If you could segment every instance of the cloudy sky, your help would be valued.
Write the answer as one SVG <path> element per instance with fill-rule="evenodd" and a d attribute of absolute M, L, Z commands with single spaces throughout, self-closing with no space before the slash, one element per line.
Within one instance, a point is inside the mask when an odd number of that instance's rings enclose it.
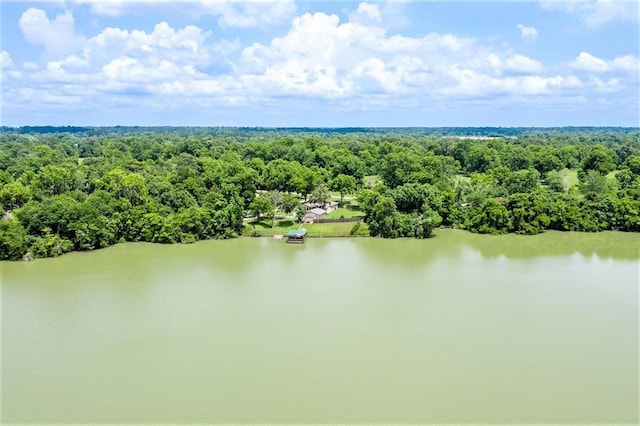
<path fill-rule="evenodd" d="M 214 126 L 540 126 L 585 125 L 639 126 L 639 9 L 636 1 L 523 2 L 349 1 L 195 1 L 189 2 L 72 0 L 39 2 L 1 1 L 1 43 L 2 125 L 191 125 Z"/>

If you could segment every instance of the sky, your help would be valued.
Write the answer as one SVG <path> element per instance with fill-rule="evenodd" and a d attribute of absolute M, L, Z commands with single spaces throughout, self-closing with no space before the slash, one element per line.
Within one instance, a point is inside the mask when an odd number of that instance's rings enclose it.
<path fill-rule="evenodd" d="M 83 125 L 321 127 L 490 126 L 638 126 L 640 96 L 639 7 L 636 1 L 421 1 L 234 1 L 135 1 L 66 0 L 39 2 L 2 0 L 0 57 L 1 125 Z"/>

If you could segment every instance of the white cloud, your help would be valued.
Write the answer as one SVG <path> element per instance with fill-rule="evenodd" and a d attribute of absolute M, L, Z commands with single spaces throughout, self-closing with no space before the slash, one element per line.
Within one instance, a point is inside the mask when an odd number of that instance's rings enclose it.
<path fill-rule="evenodd" d="M 545 77 L 541 76 L 518 76 L 502 78 L 498 78 L 483 74 L 470 69 L 465 69 L 453 65 L 449 70 L 449 75 L 455 80 L 456 84 L 449 85 L 438 90 L 441 95 L 448 96 L 454 96 L 458 98 L 476 98 L 493 97 L 497 95 L 504 96 L 514 96 L 518 98 L 529 96 L 540 96 L 545 95 L 558 96 L 564 91 L 573 91 L 581 89 L 584 85 L 578 77 L 571 75 L 566 76 L 558 75 Z"/>
<path fill-rule="evenodd" d="M 608 94 L 617 92 L 621 91 L 623 87 L 619 78 L 611 78 L 605 81 L 593 75 L 589 77 L 589 81 L 590 85 L 594 88 L 597 93 L 601 93 Z"/>
<path fill-rule="evenodd" d="M 42 9 L 30 8 L 23 13 L 19 21 L 19 25 L 26 41 L 31 44 L 44 46 L 46 55 L 50 57 L 60 57 L 73 51 L 79 47 L 83 42 L 84 38 L 75 32 L 75 22 L 71 11 L 67 10 L 63 13 L 58 15 L 51 21 Z"/>
<path fill-rule="evenodd" d="M 521 37 L 528 40 L 534 40 L 538 37 L 538 32 L 536 28 L 534 27 L 528 27 L 522 24 L 518 24 L 517 27 L 520 31 Z"/>
<path fill-rule="evenodd" d="M 265 27 L 276 24 L 280 24 L 288 21 L 295 15 L 296 7 L 294 0 L 187 0 L 178 2 L 169 0 L 73 0 L 74 3 L 89 5 L 90 12 L 98 16 L 117 17 L 130 14 L 143 15 L 159 8 L 168 13 L 193 17 L 198 17 L 202 15 L 210 15 L 217 17 L 219 25 L 224 28 L 239 27 Z"/>
<path fill-rule="evenodd" d="M 542 63 L 524 55 L 498 51 L 479 45 L 476 40 L 448 34 L 431 33 L 417 37 L 389 34 L 382 27 L 370 22 L 367 26 L 357 20 L 341 23 L 336 15 L 317 13 L 295 17 L 288 34 L 273 40 L 270 45 L 255 44 L 243 50 L 240 69 L 252 73 L 251 82 L 265 93 L 285 93 L 328 98 L 355 99 L 364 97 L 376 102 L 380 101 L 379 96 L 405 96 L 408 102 L 415 102 L 411 98 L 450 94 L 466 96 L 488 95 L 492 93 L 535 94 L 578 87 L 580 83 L 577 77 L 535 77 L 546 70 Z M 322 76 L 322 86 L 317 85 L 318 76 Z M 518 76 L 503 78 L 502 73 Z M 505 91 L 503 83 L 512 89 Z M 362 13 L 362 3 L 357 8 Z"/>
<path fill-rule="evenodd" d="M 594 56 L 587 52 L 582 51 L 576 58 L 571 65 L 575 69 L 582 71 L 597 73 L 617 71 L 623 72 L 640 73 L 640 58 L 633 55 L 626 55 L 617 57 L 610 61 L 605 60 Z"/>
<path fill-rule="evenodd" d="M 544 72 L 544 66 L 536 60 L 522 55 L 496 51 L 478 45 L 475 40 L 448 34 L 431 33 L 417 37 L 389 34 L 380 25 L 384 18 L 376 4 L 360 3 L 351 17 L 357 16 L 361 21 L 341 23 L 338 16 L 322 13 L 304 14 L 293 19 L 290 29 L 284 36 L 275 38 L 268 44 L 257 43 L 242 49 L 239 60 L 232 62 L 224 57 L 239 47 L 239 41 L 206 44 L 210 34 L 195 26 L 175 29 L 165 22 L 158 23 L 151 32 L 107 28 L 84 43 L 82 56 L 70 55 L 63 60 L 49 62 L 46 71 L 55 81 L 70 83 L 76 78 L 85 82 L 91 81 L 97 89 L 104 92 L 138 95 L 158 94 L 202 97 L 214 94 L 237 103 L 294 96 L 318 99 L 340 99 L 356 103 L 362 107 L 369 104 L 381 105 L 382 96 L 407 96 L 406 102 L 419 103 L 418 99 L 436 93 L 457 93 L 472 96 L 476 93 L 503 92 L 499 81 L 521 81 L 524 93 L 534 92 L 525 76 Z M 204 71 L 218 66 L 228 71 L 211 75 Z M 503 72 L 520 75 L 506 80 L 501 76 Z"/>
<path fill-rule="evenodd" d="M 52 70 L 64 70 L 70 72 L 84 72 L 88 70 L 90 66 L 88 62 L 84 59 L 74 55 L 71 55 L 59 61 L 52 61 L 47 63 L 47 69 Z"/>
<path fill-rule="evenodd" d="M 113 17 L 118 17 L 126 13 L 127 9 L 127 6 L 131 6 L 133 2 L 113 0 L 106 1 L 104 0 L 74 0 L 74 3 L 81 4 L 86 4 L 90 5 L 90 10 L 93 14 L 102 16 Z M 143 3 L 144 1 L 139 0 L 135 3 Z"/>
<path fill-rule="evenodd" d="M 591 28 L 598 28 L 609 22 L 620 20 L 625 21 L 638 21 L 638 2 L 604 0 L 600 0 L 595 2 L 593 10 L 590 11 L 584 19 L 585 24 Z"/>
<path fill-rule="evenodd" d="M 594 29 L 600 28 L 606 24 L 617 21 L 640 22 L 639 7 L 637 1 L 619 0 L 597 0 L 595 1 L 541 1 L 541 6 L 547 10 L 559 11 L 577 15 L 587 27 Z"/>
<path fill-rule="evenodd" d="M 270 105 L 275 111 L 281 106 L 329 105 L 333 108 L 371 109 L 445 106 L 457 101 L 474 102 L 486 99 L 499 99 L 503 101 L 530 102 L 596 93 L 605 94 L 634 86 L 624 75 L 610 75 L 601 80 L 575 71 L 625 73 L 638 69 L 638 57 L 629 55 L 603 60 L 583 51 L 572 63 L 546 64 L 504 46 L 492 46 L 472 38 L 434 32 L 416 35 L 391 32 L 386 25 L 385 7 L 381 4 L 359 3 L 346 22 L 335 15 L 324 13 L 306 13 L 293 18 L 287 31 L 265 42 L 242 46 L 240 38 L 224 40 L 196 25 L 174 28 L 166 22 L 158 22 L 150 32 L 136 29 L 106 28 L 87 40 L 75 51 L 48 61 L 45 67 L 23 63 L 23 80 L 10 80 L 14 88 L 10 94 L 25 104 L 43 102 L 57 103 L 77 101 L 79 105 L 98 104 L 102 106 L 131 105 L 141 109 L 188 109 L 196 105 L 210 107 Z M 232 2 L 206 4 L 206 7 L 237 7 Z M 262 17 L 246 25 L 260 25 Z M 214 16 L 232 16 L 223 11 Z"/>
<path fill-rule="evenodd" d="M 378 5 L 370 3 L 363 2 L 358 5 L 356 10 L 349 15 L 349 21 L 352 22 L 366 23 L 369 22 L 381 22 L 382 19 L 380 10 Z"/>
<path fill-rule="evenodd" d="M 350 75 L 358 91 L 362 93 L 397 93 L 402 91 L 401 82 L 396 72 L 390 67 L 378 58 L 373 57 L 365 60 L 356 65 Z"/>
<path fill-rule="evenodd" d="M 506 70 L 515 72 L 520 73 L 531 73 L 535 74 L 540 73 L 544 71 L 544 66 L 538 61 L 534 59 L 518 54 L 510 57 L 505 60 L 504 65 Z"/>
<path fill-rule="evenodd" d="M 603 60 L 592 55 L 587 52 L 581 52 L 573 63 L 573 67 L 578 70 L 594 72 L 604 72 L 608 70 L 608 64 Z"/>
<path fill-rule="evenodd" d="M 128 57 L 124 57 L 115 59 L 102 68 L 104 74 L 107 80 L 125 83 L 133 83 L 145 85 L 162 82 L 179 80 L 186 75 L 195 75 L 194 67 L 189 65 L 181 66 L 166 60 L 146 62 L 136 59 Z"/>
<path fill-rule="evenodd" d="M 634 72 L 637 74 L 640 73 L 640 58 L 636 56 L 632 55 L 623 55 L 615 58 L 611 61 L 610 66 L 612 70 L 617 70 L 621 71 Z"/>
<path fill-rule="evenodd" d="M 242 28 L 259 27 L 266 27 L 287 22 L 295 15 L 296 9 L 296 3 L 292 0 L 265 0 L 253 1 L 231 0 L 202 0 L 198 1 L 188 1 L 184 3 L 189 13 L 193 15 L 211 15 L 218 18 L 218 24 L 223 28 L 227 28 L 238 27 Z"/>
<path fill-rule="evenodd" d="M 4 68 L 8 68 L 13 66 L 13 62 L 8 52 L 4 50 L 0 52 L 0 69 Z"/>
<path fill-rule="evenodd" d="M 178 30 L 173 29 L 167 22 L 161 22 L 155 25 L 151 34 L 138 30 L 131 31 L 110 27 L 106 28 L 99 34 L 86 41 L 82 50 L 85 59 L 95 65 L 102 65 L 115 58 L 125 56 L 164 59 L 179 62 L 188 62 L 194 64 L 208 63 L 210 59 L 210 53 L 205 44 L 211 32 L 205 32 L 200 28 L 190 25 Z"/>
<path fill-rule="evenodd" d="M 37 63 L 30 61 L 25 61 L 27 62 L 23 62 L 22 66 L 24 70 L 29 71 L 33 71 L 39 69 L 39 67 Z"/>

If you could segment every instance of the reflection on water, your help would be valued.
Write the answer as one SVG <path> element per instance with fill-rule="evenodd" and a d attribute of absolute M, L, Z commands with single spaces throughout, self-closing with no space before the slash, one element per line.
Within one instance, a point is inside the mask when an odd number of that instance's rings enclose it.
<path fill-rule="evenodd" d="M 495 258 L 501 256 L 509 258 L 529 258 L 537 256 L 568 256 L 576 253 L 586 257 L 596 256 L 603 258 L 636 260 L 640 258 L 640 234 L 634 233 L 603 232 L 599 233 L 577 233 L 548 231 L 542 234 L 532 236 L 506 235 L 495 236 L 471 235 L 464 232 L 454 232 L 454 239 L 459 242 L 466 242 L 474 249 L 480 251 L 485 258 Z"/>
<path fill-rule="evenodd" d="M 481 236 L 453 230 L 440 230 L 429 240 L 309 239 L 307 245 L 289 245 L 266 238 L 200 242 L 190 245 L 123 244 L 95 252 L 73 254 L 30 262 L 0 263 L 2 283 L 2 422 L 196 423 L 201 422 L 383 422 L 638 423 L 638 234 L 613 233 L 586 234 L 549 232 L 538 236 Z"/>

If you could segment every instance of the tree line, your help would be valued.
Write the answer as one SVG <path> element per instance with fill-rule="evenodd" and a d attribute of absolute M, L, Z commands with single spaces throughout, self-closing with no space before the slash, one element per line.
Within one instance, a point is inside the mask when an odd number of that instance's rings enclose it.
<path fill-rule="evenodd" d="M 77 250 L 91 250 L 124 241 L 145 241 L 161 243 L 191 242 L 203 239 L 236 237 L 243 232 L 245 215 L 268 212 L 277 204 L 284 211 L 303 213 L 297 206 L 304 200 L 327 198 L 328 191 L 355 196 L 373 236 L 426 238 L 436 226 L 458 227 L 474 232 L 495 234 L 510 232 L 533 234 L 549 229 L 569 231 L 640 231 L 640 132 L 636 129 L 485 129 L 480 138 L 467 136 L 464 129 L 457 134 L 406 129 L 385 130 L 243 129 L 170 128 L 156 131 L 145 128 L 87 128 L 35 131 L 3 128 L 0 137 L 0 259 L 19 259 L 23 256 L 47 257 Z"/>

